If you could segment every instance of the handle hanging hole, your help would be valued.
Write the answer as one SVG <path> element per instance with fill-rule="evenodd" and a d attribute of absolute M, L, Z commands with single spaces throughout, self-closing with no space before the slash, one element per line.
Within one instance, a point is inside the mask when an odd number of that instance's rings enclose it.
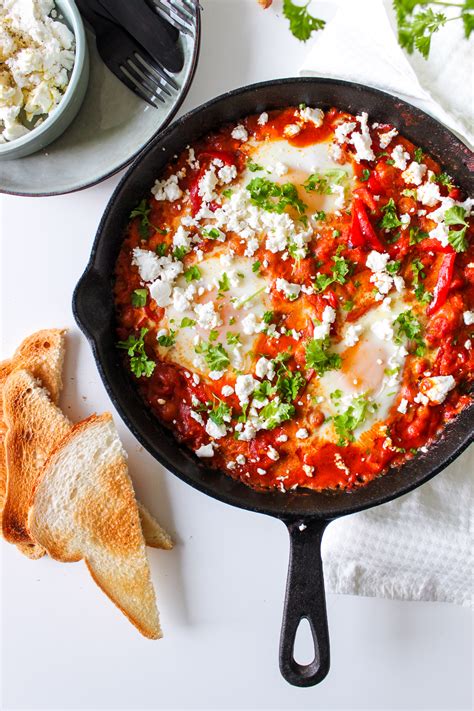
<path fill-rule="evenodd" d="M 300 621 L 296 632 L 293 651 L 293 657 L 296 663 L 305 666 L 312 664 L 315 660 L 316 654 L 314 637 L 309 620 L 304 616 Z"/>

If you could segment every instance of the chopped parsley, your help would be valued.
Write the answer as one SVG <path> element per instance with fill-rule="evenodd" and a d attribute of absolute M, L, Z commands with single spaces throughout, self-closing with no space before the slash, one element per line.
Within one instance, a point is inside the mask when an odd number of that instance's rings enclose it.
<path fill-rule="evenodd" d="M 383 217 L 379 224 L 382 229 L 390 230 L 401 226 L 402 224 L 398 217 L 394 200 L 391 197 L 388 202 L 382 207 Z"/>
<path fill-rule="evenodd" d="M 448 188 L 448 190 L 452 190 L 454 186 L 453 179 L 447 173 L 443 172 L 439 174 L 432 176 L 432 182 L 435 182 Z"/>
<path fill-rule="evenodd" d="M 468 225 L 466 218 L 467 216 L 465 208 L 456 205 L 446 210 L 444 217 L 445 224 L 449 226 L 455 226 L 462 225 L 461 229 L 449 231 L 448 240 L 452 247 L 457 253 L 466 251 L 468 248 L 468 242 L 466 236 Z"/>
<path fill-rule="evenodd" d="M 404 336 L 415 343 L 415 354 L 419 356 L 424 355 L 426 348 L 422 336 L 422 327 L 420 322 L 413 314 L 410 309 L 399 314 L 399 316 L 395 319 L 394 324 L 397 331 L 394 341 L 399 344 L 402 342 L 402 337 Z"/>
<path fill-rule="evenodd" d="M 315 370 L 318 375 L 322 375 L 329 370 L 338 369 L 341 367 L 342 361 L 340 354 L 329 352 L 330 343 L 329 342 L 329 337 L 324 339 L 313 339 L 308 342 L 306 346 L 306 366 Z"/>
<path fill-rule="evenodd" d="M 261 267 L 261 262 L 258 260 L 252 264 L 252 272 L 255 273 L 259 273 L 259 271 Z"/>
<path fill-rule="evenodd" d="M 184 317 L 181 322 L 180 324 L 180 328 L 192 327 L 193 326 L 196 324 L 196 321 L 188 317 Z"/>
<path fill-rule="evenodd" d="M 228 345 L 236 345 L 240 343 L 240 334 L 237 333 L 227 332 L 226 336 L 226 340 Z"/>
<path fill-rule="evenodd" d="M 246 188 L 250 195 L 250 201 L 255 205 L 270 212 L 283 213 L 286 207 L 290 206 L 294 208 L 302 215 L 305 211 L 307 206 L 298 196 L 297 187 L 291 183 L 278 184 L 273 182 L 266 178 L 254 178 L 247 184 Z"/>
<path fill-rule="evenodd" d="M 409 242 L 410 246 L 411 246 L 420 242 L 424 239 L 428 237 L 428 233 L 424 232 L 418 227 L 410 227 L 409 232 Z"/>
<path fill-rule="evenodd" d="M 346 300 L 342 306 L 342 308 L 343 310 L 348 312 L 352 310 L 354 307 L 354 301 L 352 300 Z"/>
<path fill-rule="evenodd" d="M 137 307 L 142 307 L 146 305 L 147 301 L 147 289 L 135 289 L 131 296 L 131 302 L 132 306 Z"/>
<path fill-rule="evenodd" d="M 184 276 L 187 282 L 189 283 L 194 280 L 198 280 L 201 278 L 202 274 L 200 269 L 195 264 L 188 269 L 184 272 Z"/>
<path fill-rule="evenodd" d="M 226 292 L 230 290 L 230 280 L 228 275 L 225 271 L 221 277 L 218 281 L 219 292 Z"/>
<path fill-rule="evenodd" d="M 401 260 L 395 260 L 393 261 L 389 261 L 386 266 L 386 271 L 391 275 L 395 274 L 399 271 L 401 264 Z"/>
<path fill-rule="evenodd" d="M 345 446 L 355 440 L 354 432 L 366 419 L 368 415 L 376 411 L 377 407 L 376 403 L 370 402 L 364 394 L 356 396 L 352 399 L 351 403 L 345 412 L 338 414 L 333 417 L 334 427 L 339 437 L 338 446 Z M 332 398 L 337 400 L 338 398 Z"/>
<path fill-rule="evenodd" d="M 265 311 L 263 315 L 263 320 L 266 324 L 270 324 L 273 319 L 274 315 L 274 312 L 272 311 Z"/>
<path fill-rule="evenodd" d="M 432 294 L 426 291 L 422 281 L 426 276 L 423 263 L 418 259 L 414 259 L 411 265 L 411 267 L 413 274 L 413 285 L 416 298 L 422 303 L 429 303 L 433 298 Z"/>
<path fill-rule="evenodd" d="M 285 17 L 289 22 L 290 30 L 294 37 L 301 41 L 306 42 L 310 37 L 313 32 L 321 30 L 325 27 L 325 21 L 310 14 L 307 9 L 309 1 L 303 5 L 297 4 L 290 0 L 283 0 L 283 13 Z"/>
<path fill-rule="evenodd" d="M 347 178 L 347 173 L 342 169 L 331 169 L 333 170 L 328 170 L 323 173 L 314 173 L 309 176 L 303 186 L 307 192 L 315 192 L 322 195 L 329 195 L 333 193 L 332 185 L 340 185 L 345 178 Z"/>
<path fill-rule="evenodd" d="M 250 159 L 249 159 L 246 166 L 250 172 L 252 172 L 263 171 L 264 169 L 262 166 L 254 162 Z"/>
<path fill-rule="evenodd" d="M 365 168 L 362 171 L 362 176 L 359 178 L 360 182 L 365 182 L 369 180 L 371 173 L 369 169 Z"/>
<path fill-rule="evenodd" d="M 178 260 L 183 260 L 184 256 L 188 253 L 189 249 L 187 247 L 183 246 L 179 246 L 174 249 L 173 253 L 173 257 Z"/>
<path fill-rule="evenodd" d="M 321 211 L 317 211 L 313 216 L 316 221 L 326 221 L 326 212 L 322 210 Z"/>
<path fill-rule="evenodd" d="M 416 162 L 421 163 L 423 159 L 424 155 L 423 150 L 420 148 L 416 148 L 414 152 L 414 158 Z"/>
<path fill-rule="evenodd" d="M 151 208 L 148 204 L 148 201 L 144 198 L 137 207 L 132 210 L 130 214 L 130 219 L 139 218 L 138 231 L 140 235 L 143 239 L 148 239 L 150 231 L 150 228 L 163 235 L 167 234 L 167 231 L 154 226 L 150 221 L 149 216 L 151 212 Z"/>
<path fill-rule="evenodd" d="M 316 274 L 315 285 L 318 291 L 324 291 L 327 287 L 333 283 L 345 284 L 347 280 L 346 278 L 350 273 L 353 265 L 343 257 L 336 255 L 332 258 L 334 263 L 331 269 L 331 275 L 320 273 Z"/>
<path fill-rule="evenodd" d="M 145 349 L 144 337 L 149 329 L 145 328 L 141 328 L 139 338 L 129 335 L 126 341 L 118 341 L 117 348 L 126 350 L 130 358 L 130 371 L 138 378 L 142 376 L 151 377 L 156 365 L 154 361 L 148 359 Z"/>
<path fill-rule="evenodd" d="M 292 404 L 280 402 L 278 398 L 271 401 L 260 410 L 260 419 L 263 421 L 264 429 L 269 430 L 273 429 L 283 422 L 291 419 L 295 413 L 295 409 Z"/>
<path fill-rule="evenodd" d="M 162 243 L 157 244 L 155 248 L 155 253 L 159 256 L 165 256 L 167 251 L 168 247 L 166 243 L 162 242 Z"/>
<path fill-rule="evenodd" d="M 222 425 L 226 422 L 230 422 L 232 414 L 232 408 L 218 398 L 218 403 L 214 405 L 208 413 L 211 420 L 217 425 Z"/>
<path fill-rule="evenodd" d="M 210 239 L 219 239 L 222 235 L 221 231 L 219 229 L 215 228 L 206 228 L 202 230 L 202 235 Z"/>
<path fill-rule="evenodd" d="M 174 345 L 176 341 L 175 334 L 176 332 L 170 329 L 170 330 L 168 335 L 164 334 L 158 337 L 157 340 L 158 344 L 163 347 L 170 347 Z"/>
<path fill-rule="evenodd" d="M 226 351 L 221 343 L 214 345 L 211 342 L 207 343 L 204 342 L 197 345 L 194 350 L 198 354 L 203 355 L 208 366 L 211 370 L 220 371 L 224 370 L 230 364 L 230 360 Z"/>

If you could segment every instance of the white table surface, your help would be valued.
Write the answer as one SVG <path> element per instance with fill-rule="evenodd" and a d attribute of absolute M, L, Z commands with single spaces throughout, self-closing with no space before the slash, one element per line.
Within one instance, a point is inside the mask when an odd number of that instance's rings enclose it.
<path fill-rule="evenodd" d="M 2 613 L 1 704 L 3 709 L 457 709 L 471 709 L 472 626 L 469 610 L 438 603 L 413 603 L 328 595 L 328 610 L 332 649 L 332 667 L 328 678 L 318 687 L 303 689 L 290 687 L 278 674 L 278 647 L 288 552 L 287 533 L 280 522 L 223 505 L 202 495 L 167 472 L 141 448 L 116 415 L 116 421 L 130 457 L 131 472 L 139 495 L 173 535 L 177 543 L 173 552 L 149 551 L 165 637 L 156 643 L 143 639 L 91 582 L 83 564 L 63 565 L 47 559 L 32 563 L 8 545 L 2 544 Z M 73 288 L 86 263 L 98 221 L 117 181 L 118 176 L 89 190 L 67 196 L 41 199 L 0 198 L 1 264 L 1 355 L 6 358 L 25 335 L 42 327 L 66 326 L 70 328 L 62 403 L 67 414 L 74 420 L 112 407 L 99 378 L 87 342 L 74 323 L 70 305 Z M 307 49 L 290 36 L 284 20 L 273 11 L 263 13 L 253 0 L 204 0 L 202 54 L 194 82 L 183 108 L 183 112 L 226 90 L 255 81 L 295 75 Z M 329 19 L 333 9 L 328 2 L 317 5 L 322 15 Z M 302 661 L 308 650 L 303 641 L 300 647 Z"/>

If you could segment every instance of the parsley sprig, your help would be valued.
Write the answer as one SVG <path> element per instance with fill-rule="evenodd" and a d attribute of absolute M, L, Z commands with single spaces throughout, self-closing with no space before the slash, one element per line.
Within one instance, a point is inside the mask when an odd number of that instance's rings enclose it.
<path fill-rule="evenodd" d="M 446 210 L 444 217 L 445 224 L 449 226 L 456 226 L 461 225 L 462 227 L 457 230 L 449 230 L 448 241 L 456 252 L 465 252 L 468 248 L 468 242 L 466 236 L 468 225 L 466 217 L 466 210 L 461 206 L 456 205 Z"/>
<path fill-rule="evenodd" d="M 308 342 L 306 346 L 306 366 L 315 370 L 317 374 L 321 376 L 327 371 L 341 368 L 342 360 L 340 355 L 334 352 L 329 352 L 330 342 L 328 337 L 324 339 L 313 339 Z"/>
<path fill-rule="evenodd" d="M 140 218 L 138 229 L 140 236 L 144 239 L 148 239 L 150 232 L 150 228 L 159 234 L 166 235 L 167 231 L 157 227 L 150 222 L 149 216 L 151 212 L 151 208 L 148 203 L 145 197 L 138 205 L 138 206 L 131 211 L 129 219 Z"/>
<path fill-rule="evenodd" d="M 347 280 L 346 278 L 352 270 L 352 264 L 343 257 L 336 255 L 332 258 L 334 263 L 331 269 L 331 274 L 317 273 L 315 281 L 315 285 L 318 291 L 322 292 L 329 286 L 334 283 L 345 284 Z"/>
<path fill-rule="evenodd" d="M 404 336 L 415 343 L 415 354 L 418 356 L 423 356 L 426 350 L 426 347 L 422 335 L 422 327 L 420 322 L 409 309 L 403 312 L 395 319 L 394 324 L 396 331 L 395 343 L 401 344 Z"/>
<path fill-rule="evenodd" d="M 297 187 L 291 183 L 278 184 L 273 182 L 266 178 L 257 178 L 252 179 L 245 187 L 250 194 L 250 201 L 255 205 L 267 211 L 282 214 L 287 206 L 294 207 L 302 216 L 305 212 L 307 206 L 298 196 Z"/>
<path fill-rule="evenodd" d="M 225 370 L 230 363 L 230 360 L 228 354 L 221 343 L 214 344 L 210 341 L 207 343 L 203 342 L 195 346 L 195 352 L 198 354 L 203 355 L 208 366 L 211 370 L 220 371 Z"/>
<path fill-rule="evenodd" d="M 352 399 L 351 403 L 345 412 L 335 415 L 333 418 L 334 425 L 336 432 L 339 436 L 339 440 L 337 444 L 340 446 L 345 446 L 355 440 L 354 432 L 366 419 L 368 415 L 373 413 L 377 408 L 377 404 L 368 400 L 365 394 L 356 396 Z M 337 401 L 337 397 L 332 399 Z"/>
<path fill-rule="evenodd" d="M 448 21 L 463 20 L 465 37 L 468 38 L 474 29 L 474 0 L 464 0 L 464 2 L 450 2 L 426 0 L 393 0 L 393 4 L 396 14 L 398 29 L 398 43 L 411 54 L 416 49 L 426 60 L 429 56 L 432 38 Z M 432 6 L 459 9 L 460 13 L 449 17 L 443 12 L 435 11 Z"/>
<path fill-rule="evenodd" d="M 146 354 L 145 349 L 144 337 L 149 329 L 145 328 L 141 328 L 139 337 L 138 338 L 130 334 L 126 341 L 118 341 L 117 348 L 126 350 L 130 358 L 130 371 L 138 378 L 143 376 L 147 377 L 151 376 L 156 366 L 155 362 L 149 359 Z"/>
<path fill-rule="evenodd" d="M 310 37 L 313 32 L 321 30 L 325 27 L 325 21 L 319 18 L 314 17 L 308 12 L 307 8 L 310 3 L 310 1 L 303 5 L 299 5 L 290 0 L 283 0 L 283 13 L 285 18 L 289 20 L 290 30 L 295 37 L 301 41 L 306 42 Z"/>

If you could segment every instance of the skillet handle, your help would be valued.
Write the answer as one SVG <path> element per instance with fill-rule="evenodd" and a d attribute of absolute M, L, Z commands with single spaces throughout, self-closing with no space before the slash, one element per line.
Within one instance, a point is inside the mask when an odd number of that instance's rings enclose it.
<path fill-rule="evenodd" d="M 286 593 L 280 642 L 279 662 L 282 676 L 291 684 L 297 686 L 311 686 L 320 683 L 326 676 L 329 670 L 330 662 L 329 640 L 321 552 L 321 543 L 324 530 L 329 522 L 325 520 L 285 521 L 290 535 L 290 554 Z M 312 635 L 314 647 L 314 660 L 307 665 L 301 665 L 294 659 L 294 646 L 298 628 L 303 618 L 308 620 Z"/>

